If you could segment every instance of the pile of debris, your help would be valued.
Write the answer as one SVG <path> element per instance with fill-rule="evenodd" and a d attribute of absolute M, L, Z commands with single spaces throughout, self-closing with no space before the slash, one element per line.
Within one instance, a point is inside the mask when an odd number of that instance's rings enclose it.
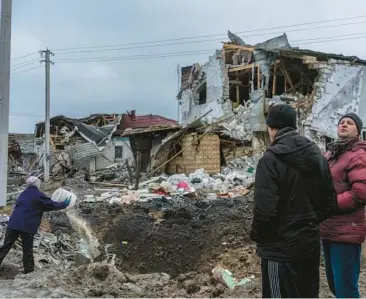
<path fill-rule="evenodd" d="M 229 167 L 225 168 L 227 175 L 222 174 L 210 175 L 201 168 L 188 175 L 182 174 L 176 174 L 171 176 L 163 175 L 152 178 L 140 183 L 138 189 L 134 191 L 134 185 L 127 185 L 124 187 L 118 187 L 123 185 L 105 183 L 111 188 L 99 188 L 89 189 L 91 194 L 84 193 L 80 201 L 87 202 L 107 202 L 111 204 L 129 204 L 139 201 L 146 201 L 164 198 L 168 200 L 173 200 L 182 197 L 196 198 L 202 200 L 206 199 L 231 198 L 248 194 L 254 182 L 254 172 L 255 168 L 252 166 L 248 166 L 245 171 L 228 171 Z"/>
<path fill-rule="evenodd" d="M 40 231 L 35 235 L 34 244 L 34 249 L 35 253 L 34 255 L 36 268 L 41 269 L 48 266 L 56 266 L 65 269 L 69 268 L 73 263 L 76 249 L 75 242 L 71 239 L 70 235 L 64 234 L 57 236 L 51 233 L 50 232 L 50 225 L 47 221 L 43 221 Z M 0 214 L 0 243 L 2 244 L 4 240 L 9 217 L 7 214 Z M 20 239 L 18 239 L 13 248 L 20 253 L 22 251 L 22 247 Z"/>

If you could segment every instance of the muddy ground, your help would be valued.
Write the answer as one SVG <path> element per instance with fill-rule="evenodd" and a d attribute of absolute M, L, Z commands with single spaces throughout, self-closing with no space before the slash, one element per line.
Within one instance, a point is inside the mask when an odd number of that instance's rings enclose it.
<path fill-rule="evenodd" d="M 61 270 L 56 267 L 40 270 L 35 273 L 27 275 L 19 274 L 22 254 L 14 252 L 0 270 L 0 297 L 135 297 L 261 297 L 260 274 L 260 262 L 255 253 L 255 246 L 249 241 L 248 232 L 250 226 L 253 200 L 251 195 L 242 198 L 209 201 L 200 201 L 196 199 L 164 200 L 156 200 L 152 202 L 141 202 L 128 206 L 114 206 L 104 203 L 82 203 L 77 206 L 78 213 L 87 220 L 101 243 L 101 252 L 107 246 L 107 252 L 116 254 L 115 266 L 108 265 L 104 262 L 105 254 L 101 256 L 99 261 L 90 265 L 76 266 L 69 270 Z M 249 277 L 252 281 L 231 291 L 219 280 L 214 277 L 211 272 L 218 264 L 231 271 L 238 279 Z M 59 211 L 48 215 L 53 233 L 72 232 L 70 224 L 65 214 Z M 321 297 L 331 297 L 323 273 L 321 281 Z M 360 277 L 361 295 L 366 295 L 364 284 L 364 273 Z"/>

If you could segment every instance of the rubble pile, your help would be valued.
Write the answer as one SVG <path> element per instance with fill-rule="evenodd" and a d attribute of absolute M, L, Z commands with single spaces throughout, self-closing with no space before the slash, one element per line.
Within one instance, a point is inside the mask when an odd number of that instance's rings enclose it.
<path fill-rule="evenodd" d="M 240 197 L 216 198 L 187 196 L 191 191 L 181 191 L 187 188 L 199 188 L 216 182 L 219 176 L 209 176 L 201 169 L 187 176 L 180 175 L 156 177 L 141 183 L 141 187 L 155 191 L 164 186 L 169 192 L 183 192 L 180 196 L 162 196 L 147 200 L 138 200 L 129 204 L 122 204 L 115 202 L 78 200 L 73 212 L 91 229 L 98 242 L 100 255 L 93 261 L 87 258 L 80 243 L 81 237 L 88 235 L 79 230 L 75 230 L 66 212 L 53 212 L 45 214 L 45 220 L 36 239 L 35 246 L 36 272 L 26 275 L 21 274 L 22 256 L 21 245 L 17 244 L 4 261 L 0 269 L 0 297 L 7 297 L 108 297 L 189 297 L 196 298 L 219 297 L 260 297 L 260 262 L 255 251 L 255 247 L 249 239 L 249 230 L 252 219 L 253 197 L 252 193 Z M 81 178 L 67 178 L 68 188 L 79 194 L 86 194 L 86 191 L 94 192 L 96 198 L 106 191 L 91 186 Z M 6 228 L 7 218 L 10 211 L 1 211 L 4 215 L 0 219 L 1 239 Z M 322 275 L 322 297 L 329 297 L 329 292 Z M 52 188 L 59 187 L 59 181 Z"/>
<path fill-rule="evenodd" d="M 237 140 L 252 140 L 253 135 L 250 124 L 248 120 L 250 117 L 250 100 L 243 104 L 246 106 L 240 105 L 231 112 L 232 116 L 229 121 L 221 124 L 221 126 L 224 130 L 222 131 L 224 135 L 228 136 Z"/>
<path fill-rule="evenodd" d="M 35 253 L 34 257 L 35 261 L 35 265 L 38 269 L 42 269 L 50 265 L 59 267 L 65 269 L 70 267 L 74 260 L 74 253 L 76 250 L 76 244 L 74 240 L 67 234 L 61 234 L 57 236 L 47 231 L 48 229 L 43 226 L 39 233 L 35 235 L 34 244 L 34 249 Z M 6 230 L 9 217 L 3 213 L 0 217 L 0 243 L 2 244 L 4 240 Z M 14 246 L 15 246 L 14 250 L 21 252 L 22 248 L 20 239 L 18 239 Z"/>

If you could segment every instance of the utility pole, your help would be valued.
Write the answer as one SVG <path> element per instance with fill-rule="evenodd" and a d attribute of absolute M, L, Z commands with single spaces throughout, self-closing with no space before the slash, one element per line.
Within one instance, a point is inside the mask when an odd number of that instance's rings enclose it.
<path fill-rule="evenodd" d="M 0 37 L 0 206 L 5 206 L 7 198 L 8 161 L 8 146 L 9 124 L 9 104 L 10 100 L 9 96 L 10 82 L 10 68 L 11 46 L 11 28 L 12 6 L 12 0 L 1 0 L 1 14 Z"/>
<path fill-rule="evenodd" d="M 177 68 L 177 95 L 179 94 L 180 90 L 180 66 L 178 63 Z M 180 120 L 180 100 L 176 101 L 178 102 L 178 124 Z"/>
<path fill-rule="evenodd" d="M 50 57 L 54 55 L 49 49 L 47 49 L 40 52 L 42 57 L 44 54 L 45 59 L 40 61 L 45 63 L 45 144 L 45 149 L 43 162 L 44 168 L 44 181 L 47 182 L 49 181 L 50 159 L 51 159 L 50 150 L 50 65 L 54 63 L 51 61 Z"/>

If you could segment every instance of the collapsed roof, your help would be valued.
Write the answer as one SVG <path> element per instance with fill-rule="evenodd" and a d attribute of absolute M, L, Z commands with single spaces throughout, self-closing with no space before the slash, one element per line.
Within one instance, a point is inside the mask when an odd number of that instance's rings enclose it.
<path fill-rule="evenodd" d="M 92 143 L 101 151 L 111 139 L 112 135 L 116 132 L 121 120 L 121 115 L 118 116 L 114 114 L 99 114 L 95 115 L 92 115 L 88 117 L 79 119 L 69 118 L 62 115 L 51 118 L 50 123 L 50 129 L 51 135 L 55 135 L 62 134 L 67 139 L 77 133 L 88 142 Z M 44 133 L 45 123 L 41 122 L 36 125 L 35 132 L 35 137 L 38 138 L 43 137 Z"/>
<path fill-rule="evenodd" d="M 326 62 L 330 59 L 348 61 L 352 64 L 359 64 L 366 65 L 366 61 L 356 56 L 346 56 L 342 54 L 328 53 L 320 52 L 291 46 L 285 33 L 279 36 L 270 39 L 264 42 L 253 45 L 246 44 L 242 39 L 228 30 L 228 36 L 231 42 L 223 43 L 223 48 L 229 50 L 241 50 L 253 53 L 249 58 L 250 60 L 245 65 L 249 65 L 253 63 L 258 63 L 263 76 L 269 76 L 270 67 L 276 60 L 279 56 L 302 59 L 310 59 L 315 58 L 316 61 L 321 62 Z M 180 100 L 183 91 L 190 88 L 192 83 L 199 74 L 200 67 L 199 64 L 195 64 L 187 66 L 181 68 L 181 88 L 177 96 Z M 236 69 L 232 69 L 232 71 L 240 71 L 242 67 L 246 67 L 242 65 Z M 264 86 L 268 85 L 268 79 Z"/>

